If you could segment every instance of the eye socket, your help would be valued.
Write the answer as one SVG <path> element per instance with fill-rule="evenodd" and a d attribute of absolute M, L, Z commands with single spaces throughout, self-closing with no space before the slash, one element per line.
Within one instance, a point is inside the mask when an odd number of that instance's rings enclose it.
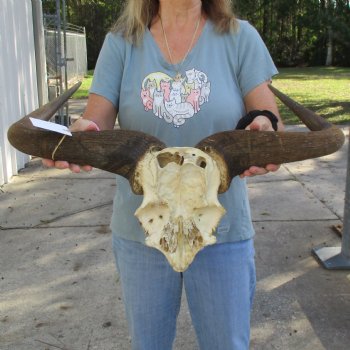
<path fill-rule="evenodd" d="M 157 160 L 160 167 L 163 168 L 168 164 L 172 162 L 173 162 L 181 166 L 182 165 L 184 161 L 184 157 L 180 155 L 180 154 L 176 152 L 176 153 L 165 152 L 158 155 L 157 156 Z"/>

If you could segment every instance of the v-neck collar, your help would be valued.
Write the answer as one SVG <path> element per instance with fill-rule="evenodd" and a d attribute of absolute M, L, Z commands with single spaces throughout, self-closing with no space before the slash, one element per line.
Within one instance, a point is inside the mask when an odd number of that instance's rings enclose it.
<path fill-rule="evenodd" d="M 149 37 L 149 41 L 156 53 L 159 61 L 163 67 L 174 72 L 175 74 L 180 71 L 186 71 L 185 67 L 188 67 L 192 61 L 200 47 L 206 32 L 208 29 L 210 20 L 206 19 L 206 20 L 199 37 L 195 44 L 190 51 L 187 56 L 185 60 L 181 65 L 181 63 L 177 64 L 173 64 L 167 61 L 155 40 L 149 28 L 147 28 L 145 33 L 146 37 Z"/>

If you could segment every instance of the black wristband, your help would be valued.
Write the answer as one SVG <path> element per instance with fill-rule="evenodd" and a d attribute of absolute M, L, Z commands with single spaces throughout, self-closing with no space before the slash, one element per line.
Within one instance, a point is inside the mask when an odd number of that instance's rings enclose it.
<path fill-rule="evenodd" d="M 236 127 L 237 130 L 242 129 L 244 130 L 257 116 L 262 115 L 268 118 L 270 121 L 274 130 L 277 131 L 278 127 L 277 122 L 278 124 L 278 119 L 275 115 L 275 114 L 268 110 L 252 110 L 240 119 Z"/>

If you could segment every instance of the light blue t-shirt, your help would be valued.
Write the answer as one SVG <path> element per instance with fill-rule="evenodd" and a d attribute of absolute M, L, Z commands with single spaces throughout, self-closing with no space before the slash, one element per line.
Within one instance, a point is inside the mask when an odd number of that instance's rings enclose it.
<path fill-rule="evenodd" d="M 217 132 L 234 129 L 239 119 L 246 114 L 243 98 L 250 90 L 277 74 L 277 70 L 264 43 L 257 32 L 248 22 L 240 20 L 238 29 L 235 33 L 217 34 L 212 22 L 207 20 L 199 39 L 181 67 L 169 64 L 164 58 L 149 30 L 146 30 L 142 44 L 138 46 L 132 45 L 116 33 L 108 33 L 99 56 L 90 93 L 101 95 L 113 103 L 117 109 L 120 128 L 142 131 L 157 137 L 169 147 L 176 146 L 194 146 L 202 139 Z M 248 239 L 254 235 L 245 180 L 235 176 L 228 191 L 218 197 L 227 212 L 219 224 L 216 234 L 218 243 Z M 128 180 L 117 175 L 117 188 L 114 200 L 111 228 L 114 233 L 123 238 L 144 242 L 145 235 L 134 213 L 142 201 L 142 196 L 132 194 Z"/>

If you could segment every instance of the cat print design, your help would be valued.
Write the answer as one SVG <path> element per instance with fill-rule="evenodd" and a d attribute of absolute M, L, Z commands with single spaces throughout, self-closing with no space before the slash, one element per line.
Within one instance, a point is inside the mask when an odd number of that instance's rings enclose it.
<path fill-rule="evenodd" d="M 209 102 L 210 88 L 210 83 L 206 74 L 193 68 L 185 72 L 185 78 L 179 73 L 173 78 L 166 74 L 161 72 L 154 72 L 145 77 L 143 81 L 140 95 L 145 111 L 153 113 L 157 117 L 161 119 L 177 128 L 184 124 L 187 120 L 191 118 L 200 111 L 202 104 Z"/>

